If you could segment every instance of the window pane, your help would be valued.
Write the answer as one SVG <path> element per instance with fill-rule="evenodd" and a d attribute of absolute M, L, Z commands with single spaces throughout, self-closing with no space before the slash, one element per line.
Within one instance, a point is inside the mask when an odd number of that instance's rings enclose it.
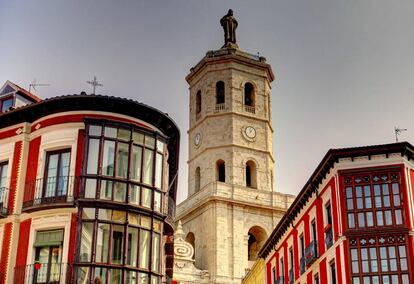
<path fill-rule="evenodd" d="M 127 264 L 133 266 L 137 266 L 138 242 L 138 228 L 128 227 L 128 243 L 127 260 Z"/>
<path fill-rule="evenodd" d="M 155 145 L 155 139 L 153 137 L 149 136 L 146 135 L 145 138 L 145 146 L 150 148 L 153 149 L 154 149 Z"/>
<path fill-rule="evenodd" d="M 113 141 L 105 141 L 104 144 L 103 156 L 102 169 L 102 174 L 104 175 L 113 176 L 114 174 L 114 166 L 115 142 Z"/>
<path fill-rule="evenodd" d="M 394 202 L 394 206 L 399 206 L 401 205 L 401 201 L 400 196 L 398 193 L 397 195 L 393 195 Z"/>
<path fill-rule="evenodd" d="M 353 199 L 347 199 L 347 209 L 352 210 L 350 209 L 354 209 L 353 203 Z"/>
<path fill-rule="evenodd" d="M 142 203 L 141 205 L 148 208 L 151 208 L 151 194 L 152 190 L 148 188 L 143 187 L 142 190 Z"/>
<path fill-rule="evenodd" d="M 361 198 L 357 198 L 357 209 L 363 209 L 364 208 L 363 205 L 363 199 Z"/>
<path fill-rule="evenodd" d="M 79 281 L 76 283 L 87 283 L 88 281 L 90 268 L 88 267 L 79 267 L 77 271 L 78 271 L 77 280 Z"/>
<path fill-rule="evenodd" d="M 144 135 L 140 133 L 136 132 L 134 132 L 133 135 L 133 140 L 135 144 L 143 145 L 144 143 Z"/>
<path fill-rule="evenodd" d="M 164 149 L 165 143 L 159 140 L 157 140 L 157 151 L 162 152 L 164 152 Z"/>
<path fill-rule="evenodd" d="M 397 225 L 401 225 L 403 223 L 402 220 L 402 212 L 399 208 L 398 210 L 395 210 L 395 215 L 396 223 Z"/>
<path fill-rule="evenodd" d="M 161 212 L 161 193 L 156 191 L 154 191 L 154 211 Z"/>
<path fill-rule="evenodd" d="M 107 127 L 105 127 L 104 136 L 107 137 L 113 138 L 117 138 L 117 128 Z"/>
<path fill-rule="evenodd" d="M 371 212 L 367 212 L 366 215 L 367 223 L 367 227 L 373 227 L 374 225 L 373 217 L 373 213 Z"/>
<path fill-rule="evenodd" d="M 110 272 L 110 276 L 109 283 L 114 284 L 122 284 L 122 271 L 119 269 L 111 269 Z"/>
<path fill-rule="evenodd" d="M 152 184 L 153 168 L 153 153 L 151 150 L 145 149 L 144 153 L 144 173 L 143 182 L 147 184 Z"/>
<path fill-rule="evenodd" d="M 388 211 L 384 211 L 385 215 L 385 221 L 386 225 L 392 225 L 393 221 L 392 223 L 392 215 L 390 210 L 386 210 Z"/>
<path fill-rule="evenodd" d="M 85 188 L 85 195 L 84 193 L 85 198 L 90 198 L 95 199 L 96 197 L 96 192 L 97 180 L 95 179 L 86 179 Z"/>
<path fill-rule="evenodd" d="M 152 261 L 152 270 L 154 271 L 158 271 L 159 269 L 159 263 L 160 245 L 160 238 L 159 234 L 154 233 L 153 236 L 153 241 L 152 246 L 153 244 Z"/>
<path fill-rule="evenodd" d="M 361 229 L 361 227 L 365 227 L 365 224 L 364 213 L 358 213 L 358 225 Z"/>
<path fill-rule="evenodd" d="M 117 176 L 120 177 L 127 178 L 128 170 L 129 147 L 129 145 L 125 143 L 118 143 L 117 154 Z"/>
<path fill-rule="evenodd" d="M 95 270 L 94 282 L 97 283 L 106 283 L 106 276 L 107 270 L 106 268 L 96 267 Z"/>
<path fill-rule="evenodd" d="M 137 273 L 139 272 L 133 271 L 126 271 L 126 284 L 136 284 L 137 282 Z"/>
<path fill-rule="evenodd" d="M 125 202 L 126 200 L 126 195 L 127 183 L 117 182 L 115 183 L 114 200 L 120 202 Z"/>
<path fill-rule="evenodd" d="M 131 137 L 131 131 L 129 130 L 120 128 L 118 131 L 118 139 L 126 141 L 130 141 Z"/>
<path fill-rule="evenodd" d="M 95 219 L 95 208 L 83 208 L 82 213 L 82 219 Z"/>
<path fill-rule="evenodd" d="M 355 189 L 356 197 L 359 198 L 357 197 L 362 197 L 362 187 L 360 186 L 356 186 Z"/>
<path fill-rule="evenodd" d="M 89 128 L 89 135 L 97 136 L 101 136 L 102 128 L 101 126 L 95 125 L 90 125 Z"/>
<path fill-rule="evenodd" d="M 139 205 L 140 195 L 140 187 L 136 185 L 131 185 L 130 198 L 129 202 L 133 204 Z"/>
<path fill-rule="evenodd" d="M 162 165 L 163 157 L 161 154 L 157 153 L 156 156 L 156 168 L 155 181 L 155 185 L 157 188 L 161 188 L 162 178 Z"/>
<path fill-rule="evenodd" d="M 8 187 L 7 186 L 7 181 L 8 167 L 8 163 L 7 163 L 0 165 L 0 188 Z"/>
<path fill-rule="evenodd" d="M 377 211 L 376 214 L 377 222 L 377 226 L 382 226 L 384 225 L 383 216 L 383 212 L 381 211 Z"/>
<path fill-rule="evenodd" d="M 133 146 L 132 161 L 132 163 L 131 168 L 132 166 L 131 173 L 131 179 L 135 180 L 140 181 L 141 177 L 142 152 L 142 148 L 138 146 Z"/>
<path fill-rule="evenodd" d="M 108 263 L 109 244 L 110 230 L 110 225 L 108 224 L 98 223 L 98 228 L 96 246 L 96 262 Z"/>
<path fill-rule="evenodd" d="M 112 181 L 102 180 L 101 182 L 100 195 L 100 199 L 104 199 L 111 200 L 112 198 L 112 193 L 113 183 Z"/>
<path fill-rule="evenodd" d="M 9 110 L 13 105 L 13 98 L 9 98 L 11 99 L 4 100 L 2 103 L 2 108 L 1 112 L 5 112 Z"/>
<path fill-rule="evenodd" d="M 138 279 L 138 283 L 141 284 L 149 284 L 149 279 L 148 274 L 144 273 L 139 273 Z"/>
<path fill-rule="evenodd" d="M 346 197 L 348 198 L 352 198 L 353 197 L 352 188 L 353 187 L 346 187 Z"/>
<path fill-rule="evenodd" d="M 98 165 L 99 151 L 99 139 L 89 139 L 88 151 L 87 170 L 87 174 L 97 174 Z"/>
<path fill-rule="evenodd" d="M 139 267 L 142 268 L 149 268 L 150 247 L 150 231 L 140 230 L 140 241 L 139 246 L 140 250 L 139 257 L 140 257 L 139 262 Z"/>
<path fill-rule="evenodd" d="M 80 257 L 80 261 L 83 262 L 90 262 L 91 260 L 92 245 L 93 233 L 93 223 L 85 223 L 85 221 L 82 225 L 81 238 Z"/>
<path fill-rule="evenodd" d="M 112 242 L 112 263 L 118 264 L 122 264 L 123 250 L 123 242 L 124 230 L 124 226 L 117 225 L 113 225 Z"/>
<path fill-rule="evenodd" d="M 355 228 L 355 222 L 354 215 L 355 214 L 352 213 L 348 214 L 348 224 L 349 228 Z"/>

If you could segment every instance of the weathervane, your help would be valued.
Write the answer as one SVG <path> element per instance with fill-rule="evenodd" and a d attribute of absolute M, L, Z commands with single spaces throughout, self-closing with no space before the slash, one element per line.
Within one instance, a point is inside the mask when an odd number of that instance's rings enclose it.
<path fill-rule="evenodd" d="M 402 134 L 401 133 L 401 132 L 406 131 L 408 130 L 406 129 L 399 128 L 398 126 L 396 127 L 394 127 L 395 137 L 396 138 L 396 142 L 400 142 L 398 140 L 398 135 Z"/>
<path fill-rule="evenodd" d="M 96 87 L 100 87 L 104 86 L 97 81 L 97 77 L 95 75 L 94 78 L 92 81 L 85 81 L 89 84 L 93 86 L 93 94 L 95 94 Z"/>

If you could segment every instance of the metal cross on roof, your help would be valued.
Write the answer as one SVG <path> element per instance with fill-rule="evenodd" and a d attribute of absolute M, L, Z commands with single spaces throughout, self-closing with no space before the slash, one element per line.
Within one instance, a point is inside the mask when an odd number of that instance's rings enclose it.
<path fill-rule="evenodd" d="M 97 81 L 97 77 L 95 75 L 94 78 L 92 81 L 86 81 L 87 83 L 92 85 L 93 87 L 93 94 L 95 94 L 96 87 L 99 87 L 104 86 Z"/>

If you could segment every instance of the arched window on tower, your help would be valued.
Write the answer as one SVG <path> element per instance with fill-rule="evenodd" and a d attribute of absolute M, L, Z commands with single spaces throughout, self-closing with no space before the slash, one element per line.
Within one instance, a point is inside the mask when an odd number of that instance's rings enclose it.
<path fill-rule="evenodd" d="M 193 259 L 195 259 L 195 237 L 194 233 L 190 232 L 189 232 L 186 237 L 185 239 L 186 241 L 187 242 L 191 244 L 194 250 L 194 254 L 192 256 Z"/>
<path fill-rule="evenodd" d="M 222 160 L 218 160 L 216 163 L 216 168 L 217 174 L 216 172 L 217 177 L 217 181 L 224 182 L 225 182 L 225 162 Z"/>
<path fill-rule="evenodd" d="M 225 99 L 225 85 L 223 81 L 220 81 L 216 83 L 216 110 L 218 106 L 223 106 L 224 109 Z"/>
<path fill-rule="evenodd" d="M 200 182 L 201 178 L 200 167 L 197 167 L 195 171 L 195 193 L 199 191 L 200 189 Z"/>
<path fill-rule="evenodd" d="M 251 160 L 250 160 L 246 162 L 245 170 L 246 186 L 246 187 L 257 188 L 257 183 L 256 164 Z"/>
<path fill-rule="evenodd" d="M 202 103 L 201 98 L 202 100 L 201 95 L 201 90 L 199 90 L 196 95 L 196 113 L 197 119 L 198 119 L 201 112 Z"/>
<path fill-rule="evenodd" d="M 250 83 L 246 83 L 244 87 L 244 107 L 246 112 L 255 113 L 255 93 L 254 86 Z"/>
<path fill-rule="evenodd" d="M 264 229 L 259 226 L 252 226 L 248 232 L 248 261 L 253 261 L 257 260 L 259 251 L 263 246 L 265 242 L 267 239 L 267 235 Z"/>

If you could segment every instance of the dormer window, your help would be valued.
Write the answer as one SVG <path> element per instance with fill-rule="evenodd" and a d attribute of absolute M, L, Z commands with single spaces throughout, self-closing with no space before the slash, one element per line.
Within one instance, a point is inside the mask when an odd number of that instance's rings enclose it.
<path fill-rule="evenodd" d="M 1 112 L 5 112 L 10 110 L 13 106 L 13 97 L 9 97 L 5 99 L 0 99 L 0 106 Z"/>

